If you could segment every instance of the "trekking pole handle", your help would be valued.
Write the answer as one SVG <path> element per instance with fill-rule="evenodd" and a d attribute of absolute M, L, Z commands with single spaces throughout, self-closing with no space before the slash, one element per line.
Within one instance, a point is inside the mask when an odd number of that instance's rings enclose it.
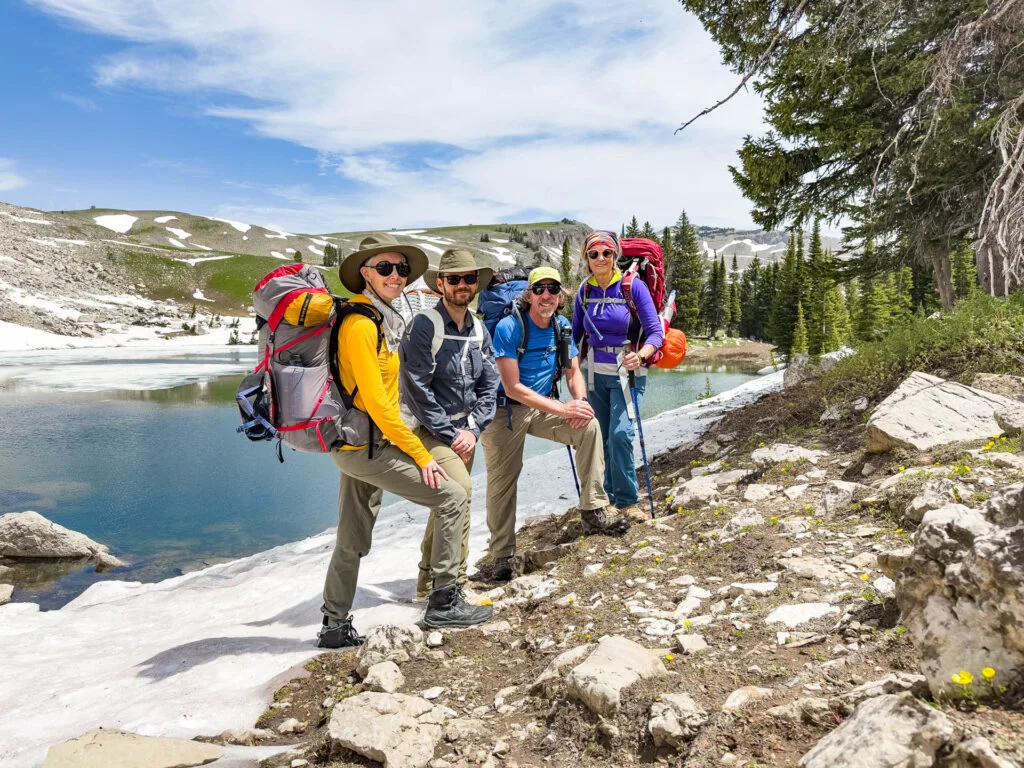
<path fill-rule="evenodd" d="M 622 344 L 623 367 L 625 364 L 625 356 L 632 352 L 631 342 L 627 341 Z M 628 370 L 628 381 L 631 389 L 635 389 L 636 385 L 636 375 L 634 370 Z"/>

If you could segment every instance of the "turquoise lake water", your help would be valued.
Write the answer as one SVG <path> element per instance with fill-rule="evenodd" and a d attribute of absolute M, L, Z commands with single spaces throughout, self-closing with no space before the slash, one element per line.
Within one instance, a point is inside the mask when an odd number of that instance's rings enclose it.
<path fill-rule="evenodd" d="M 234 432 L 239 420 L 233 398 L 239 375 L 161 390 L 72 393 L 12 389 L 0 391 L 0 514 L 32 510 L 103 543 L 132 565 L 106 574 L 95 574 L 91 567 L 67 564 L 19 566 L 3 579 L 15 585 L 15 600 L 39 602 L 44 608 L 59 607 L 101 578 L 155 581 L 206 565 L 247 555 L 324 531 L 336 523 L 337 470 L 328 457 L 285 451 L 285 464 L 279 464 L 270 443 L 252 443 Z M 653 372 L 640 414 L 647 417 L 694 401 L 709 382 L 717 394 L 755 377 L 755 373 L 735 368 L 691 368 Z M 527 445 L 529 455 L 551 450 L 551 443 L 536 440 Z M 482 459 L 474 469 L 483 472 Z"/>

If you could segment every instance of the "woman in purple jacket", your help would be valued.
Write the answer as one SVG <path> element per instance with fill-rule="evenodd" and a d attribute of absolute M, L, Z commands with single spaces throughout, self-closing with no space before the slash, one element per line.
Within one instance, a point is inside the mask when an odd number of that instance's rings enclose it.
<path fill-rule="evenodd" d="M 647 519 L 647 513 L 638 505 L 639 489 L 633 452 L 634 427 L 627 372 L 636 370 L 636 387 L 639 399 L 645 391 L 647 374 L 647 359 L 657 351 L 663 340 L 663 327 L 646 284 L 640 278 L 632 281 L 631 290 L 638 317 L 634 316 L 623 295 L 622 274 L 617 263 L 622 251 L 617 235 L 610 231 L 594 231 L 585 239 L 583 249 L 584 264 L 590 276 L 579 289 L 574 305 L 572 328 L 577 345 L 585 339 L 587 347 L 585 365 L 589 401 L 599 422 L 604 441 L 605 459 L 604 488 L 610 500 L 624 515 L 637 520 Z M 631 341 L 632 350 L 623 356 L 622 348 L 625 341 Z M 645 342 L 637 349 L 637 342 L 641 337 Z"/>

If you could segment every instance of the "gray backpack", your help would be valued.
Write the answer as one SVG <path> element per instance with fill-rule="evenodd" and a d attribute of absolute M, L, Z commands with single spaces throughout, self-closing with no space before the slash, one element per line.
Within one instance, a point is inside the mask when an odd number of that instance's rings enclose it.
<path fill-rule="evenodd" d="M 259 363 L 254 372 L 243 379 L 236 395 L 243 423 L 239 430 L 252 440 L 278 440 L 278 457 L 283 461 L 281 441 L 298 451 L 320 453 L 345 445 L 366 445 L 371 443 L 373 426 L 367 414 L 353 405 L 355 391 L 348 393 L 341 388 L 337 362 L 337 335 L 342 318 L 354 312 L 374 321 L 378 334 L 377 349 L 379 353 L 383 339 L 380 317 L 370 306 L 331 296 L 320 270 L 305 264 L 290 264 L 273 270 L 255 286 L 253 297 L 259 331 Z"/>

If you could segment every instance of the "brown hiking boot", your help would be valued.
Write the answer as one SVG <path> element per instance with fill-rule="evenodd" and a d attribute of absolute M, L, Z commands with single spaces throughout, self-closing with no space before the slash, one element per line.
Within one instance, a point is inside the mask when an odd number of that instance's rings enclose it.
<path fill-rule="evenodd" d="M 650 510 L 649 506 L 646 506 L 639 503 L 637 503 L 618 509 L 619 514 L 632 522 L 642 523 L 651 519 Z"/>
<path fill-rule="evenodd" d="M 618 536 L 627 532 L 631 526 L 629 520 L 618 515 L 618 511 L 614 506 L 609 506 L 591 510 L 580 510 L 583 534 L 587 535 L 602 534 L 612 536 Z"/>

